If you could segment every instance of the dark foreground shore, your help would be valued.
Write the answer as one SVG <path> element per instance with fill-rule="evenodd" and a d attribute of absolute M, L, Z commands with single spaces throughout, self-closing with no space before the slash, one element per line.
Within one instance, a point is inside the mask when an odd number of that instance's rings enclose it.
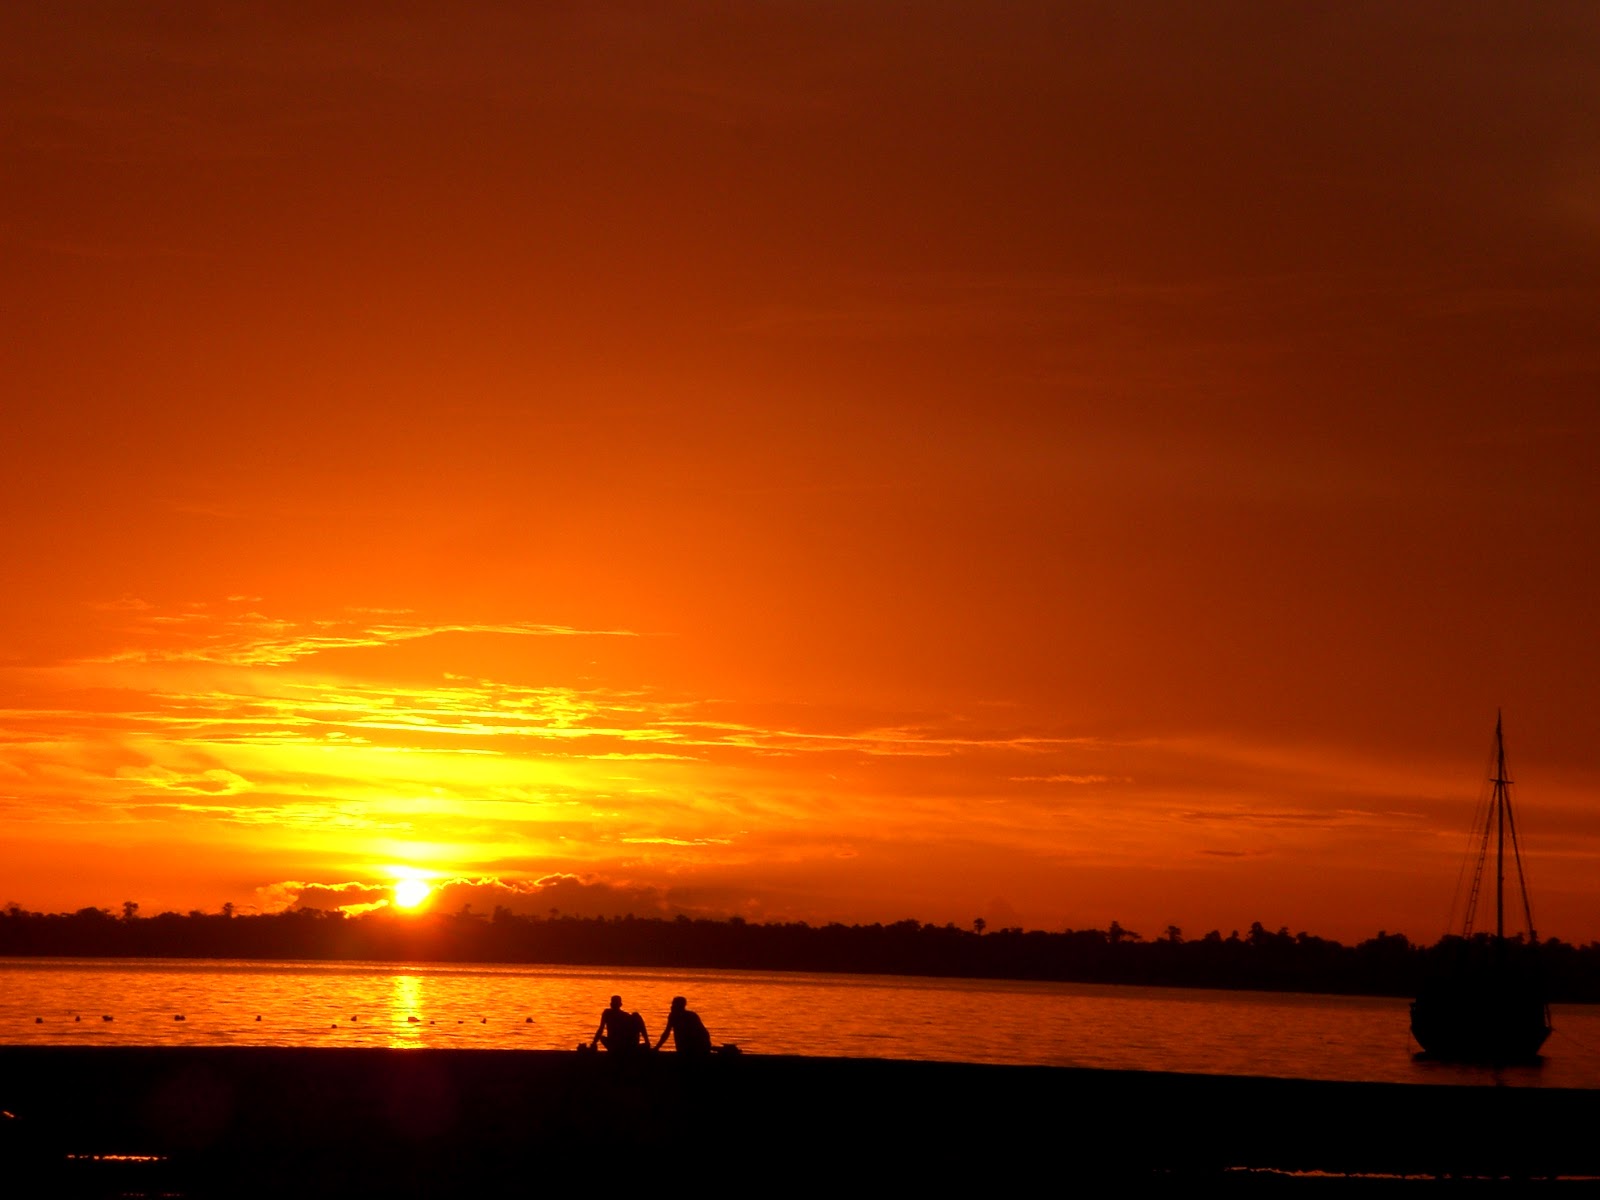
<path fill-rule="evenodd" d="M 0 1146 L 7 1174 L 0 1190 L 13 1195 L 502 1195 L 546 1191 L 552 1186 L 666 1182 L 707 1190 L 789 1190 L 788 1185 L 1076 1183 L 1088 1179 L 1210 1184 L 1331 1186 L 1318 1174 L 1446 1178 L 1600 1178 L 1600 1092 L 1586 1090 L 1360 1084 L 1065 1069 L 750 1055 L 693 1061 L 665 1053 L 635 1061 L 559 1052 L 349 1049 L 0 1047 Z"/>

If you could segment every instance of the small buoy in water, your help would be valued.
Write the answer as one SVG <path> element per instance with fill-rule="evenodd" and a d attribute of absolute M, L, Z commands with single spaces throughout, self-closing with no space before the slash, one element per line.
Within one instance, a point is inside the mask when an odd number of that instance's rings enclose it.
<path fill-rule="evenodd" d="M 114 1020 L 114 1017 L 110 1015 L 102 1015 L 102 1021 L 109 1022 Z"/>
<path fill-rule="evenodd" d="M 182 1014 L 178 1014 L 174 1016 L 174 1021 L 185 1021 L 186 1017 Z"/>
<path fill-rule="evenodd" d="M 356 1015 L 351 1018 L 352 1022 L 358 1021 L 360 1016 Z"/>
<path fill-rule="evenodd" d="M 81 1015 L 74 1015 L 74 1022 L 81 1022 Z"/>
<path fill-rule="evenodd" d="M 532 1017 L 525 1017 L 525 1024 L 532 1024 L 533 1022 Z"/>
<path fill-rule="evenodd" d="M 428 1023 L 430 1026 L 436 1024 L 435 1020 L 430 1019 Z"/>
<path fill-rule="evenodd" d="M 407 1020 L 409 1024 L 410 1023 L 420 1023 L 420 1018 L 413 1016 L 408 1016 Z"/>
<path fill-rule="evenodd" d="M 255 1021 L 259 1022 L 262 1018 L 259 1014 L 255 1017 Z"/>
<path fill-rule="evenodd" d="M 482 1024 L 486 1024 L 487 1022 L 487 1018 L 485 1017 L 483 1018 L 482 1018 L 480 1023 Z"/>
<path fill-rule="evenodd" d="M 335 1029 L 338 1027 L 337 1022 L 333 1022 L 330 1026 L 330 1028 Z"/>
<path fill-rule="evenodd" d="M 43 1024 L 43 1017 L 36 1017 L 35 1022 L 37 1024 Z"/>

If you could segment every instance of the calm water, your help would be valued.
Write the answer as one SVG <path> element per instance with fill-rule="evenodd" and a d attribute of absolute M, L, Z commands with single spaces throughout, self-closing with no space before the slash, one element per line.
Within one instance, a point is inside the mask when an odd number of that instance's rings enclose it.
<path fill-rule="evenodd" d="M 686 994 L 718 1042 L 735 1042 L 748 1052 L 972 1061 L 1356 1080 L 1600 1087 L 1600 1007 L 1557 1006 L 1543 1066 L 1502 1070 L 1414 1063 L 1404 999 L 893 977 L 487 965 L 0 959 L 0 1044 L 358 1046 L 565 1049 L 590 1038 L 610 994 L 618 991 L 658 1037 L 673 994 Z"/>

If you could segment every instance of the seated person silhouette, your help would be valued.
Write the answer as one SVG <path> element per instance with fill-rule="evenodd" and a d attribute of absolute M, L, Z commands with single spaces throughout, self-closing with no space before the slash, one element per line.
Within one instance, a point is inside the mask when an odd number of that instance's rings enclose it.
<path fill-rule="evenodd" d="M 700 1016 L 686 1008 L 686 998 L 679 996 L 672 999 L 668 1021 L 655 1047 L 658 1051 L 670 1033 L 673 1037 L 676 1051 L 685 1054 L 709 1054 L 712 1048 L 710 1035 Z"/>
<path fill-rule="evenodd" d="M 649 1040 L 643 1019 L 637 1012 L 629 1013 L 623 1010 L 621 996 L 612 995 L 609 1007 L 601 1014 L 600 1023 L 590 1044 L 591 1050 L 599 1041 L 611 1052 L 631 1052 L 649 1048 Z"/>

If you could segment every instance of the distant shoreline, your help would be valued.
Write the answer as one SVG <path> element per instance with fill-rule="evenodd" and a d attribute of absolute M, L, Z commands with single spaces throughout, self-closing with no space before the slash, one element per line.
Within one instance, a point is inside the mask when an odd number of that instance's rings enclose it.
<path fill-rule="evenodd" d="M 1383 933 L 1354 946 L 1254 924 L 1247 933 L 1185 940 L 1176 928 L 1154 941 L 1121 929 L 1050 932 L 1008 929 L 986 932 L 905 921 L 889 925 L 847 926 L 649 918 L 524 917 L 509 912 L 400 915 L 293 910 L 273 915 L 168 914 L 116 917 L 104 909 L 84 909 L 72 914 L 31 914 L 14 907 L 0 913 L 0 958 L 38 958 L 469 963 L 609 968 L 716 969 L 1149 986 L 1336 995 L 1413 996 L 1435 961 L 1485 952 L 1487 939 L 1446 938 L 1428 948 L 1397 934 Z M 1553 938 L 1533 948 L 1516 941 L 1508 949 L 1541 974 L 1552 1003 L 1600 1003 L 1600 942 L 1580 947 Z"/>

